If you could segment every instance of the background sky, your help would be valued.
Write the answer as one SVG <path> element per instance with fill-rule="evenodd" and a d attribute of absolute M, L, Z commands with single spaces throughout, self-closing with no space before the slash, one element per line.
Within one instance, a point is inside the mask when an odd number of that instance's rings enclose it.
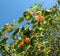
<path fill-rule="evenodd" d="M 0 29 L 1 27 L 2 26 L 7 23 L 11 23 L 14 19 L 17 20 L 21 15 L 22 17 L 23 12 L 28 8 L 32 6 L 34 6 L 34 2 L 39 3 L 44 2 L 44 5 L 43 6 L 47 8 L 49 8 L 53 6 L 56 2 L 56 0 L 0 0 Z"/>
<path fill-rule="evenodd" d="M 53 6 L 53 4 L 54 6 L 56 2 L 57 4 L 56 0 L 0 0 L 0 30 L 1 28 L 1 27 L 7 23 L 11 23 L 14 19 L 16 20 L 21 16 L 22 16 L 24 11 L 28 8 L 32 6 L 34 6 L 34 2 L 39 3 L 44 2 L 43 7 L 49 8 Z M 1 56 L 1 55 L 0 54 L 0 56 Z"/>

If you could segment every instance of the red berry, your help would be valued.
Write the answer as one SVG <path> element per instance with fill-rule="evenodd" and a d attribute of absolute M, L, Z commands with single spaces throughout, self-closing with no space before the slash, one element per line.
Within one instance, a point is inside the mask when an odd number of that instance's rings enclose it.
<path fill-rule="evenodd" d="M 24 42 L 20 42 L 20 46 L 24 46 Z"/>
<path fill-rule="evenodd" d="M 25 38 L 25 42 L 28 43 L 29 43 L 30 39 L 29 38 Z"/>

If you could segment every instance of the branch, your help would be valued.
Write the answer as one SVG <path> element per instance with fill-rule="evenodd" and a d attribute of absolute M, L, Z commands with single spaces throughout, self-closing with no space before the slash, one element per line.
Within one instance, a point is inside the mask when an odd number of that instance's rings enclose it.
<path fill-rule="evenodd" d="M 12 55 L 6 50 L 5 50 L 4 46 L 0 45 L 3 50 L 10 56 Z"/>

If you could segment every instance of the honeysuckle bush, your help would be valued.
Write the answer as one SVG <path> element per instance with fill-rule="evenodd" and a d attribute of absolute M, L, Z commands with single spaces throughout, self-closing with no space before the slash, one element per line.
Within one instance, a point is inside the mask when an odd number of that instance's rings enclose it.
<path fill-rule="evenodd" d="M 60 56 L 60 16 L 59 3 L 57 6 L 57 4 L 51 8 L 49 9 L 44 9 L 41 4 L 36 4 L 36 5 L 27 9 L 23 14 L 23 16 L 18 19 L 17 23 L 14 23 L 14 22 L 8 25 L 9 24 L 4 25 L 1 30 L 0 33 L 0 51 L 2 54 L 2 56 Z M 7 43 L 9 38 L 12 38 L 13 41 L 14 42 L 8 45 Z M 24 24 L 22 27 L 19 25 Z M 11 41 L 10 39 L 9 41 Z"/>

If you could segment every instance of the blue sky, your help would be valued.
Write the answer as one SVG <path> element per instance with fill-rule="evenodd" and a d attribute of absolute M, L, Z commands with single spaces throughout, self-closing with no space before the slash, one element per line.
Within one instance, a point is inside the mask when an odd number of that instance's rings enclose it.
<path fill-rule="evenodd" d="M 0 29 L 1 27 L 2 26 L 7 23 L 11 23 L 13 19 L 14 21 L 14 19 L 17 20 L 21 15 L 22 17 L 23 12 L 28 8 L 32 6 L 34 6 L 34 2 L 39 3 L 44 2 L 43 7 L 49 8 L 53 6 L 54 4 L 55 6 L 56 0 L 0 0 Z M 1 55 L 0 54 L 0 56 L 1 56 Z"/>
<path fill-rule="evenodd" d="M 0 0 L 0 29 L 1 27 L 2 26 L 7 23 L 11 23 L 13 19 L 14 21 L 14 19 L 17 20 L 21 15 L 22 17 L 23 12 L 28 8 L 32 6 L 34 6 L 34 2 L 38 3 L 43 2 L 44 2 L 44 5 L 43 6 L 47 8 L 49 8 L 53 6 L 56 2 L 56 0 Z"/>

